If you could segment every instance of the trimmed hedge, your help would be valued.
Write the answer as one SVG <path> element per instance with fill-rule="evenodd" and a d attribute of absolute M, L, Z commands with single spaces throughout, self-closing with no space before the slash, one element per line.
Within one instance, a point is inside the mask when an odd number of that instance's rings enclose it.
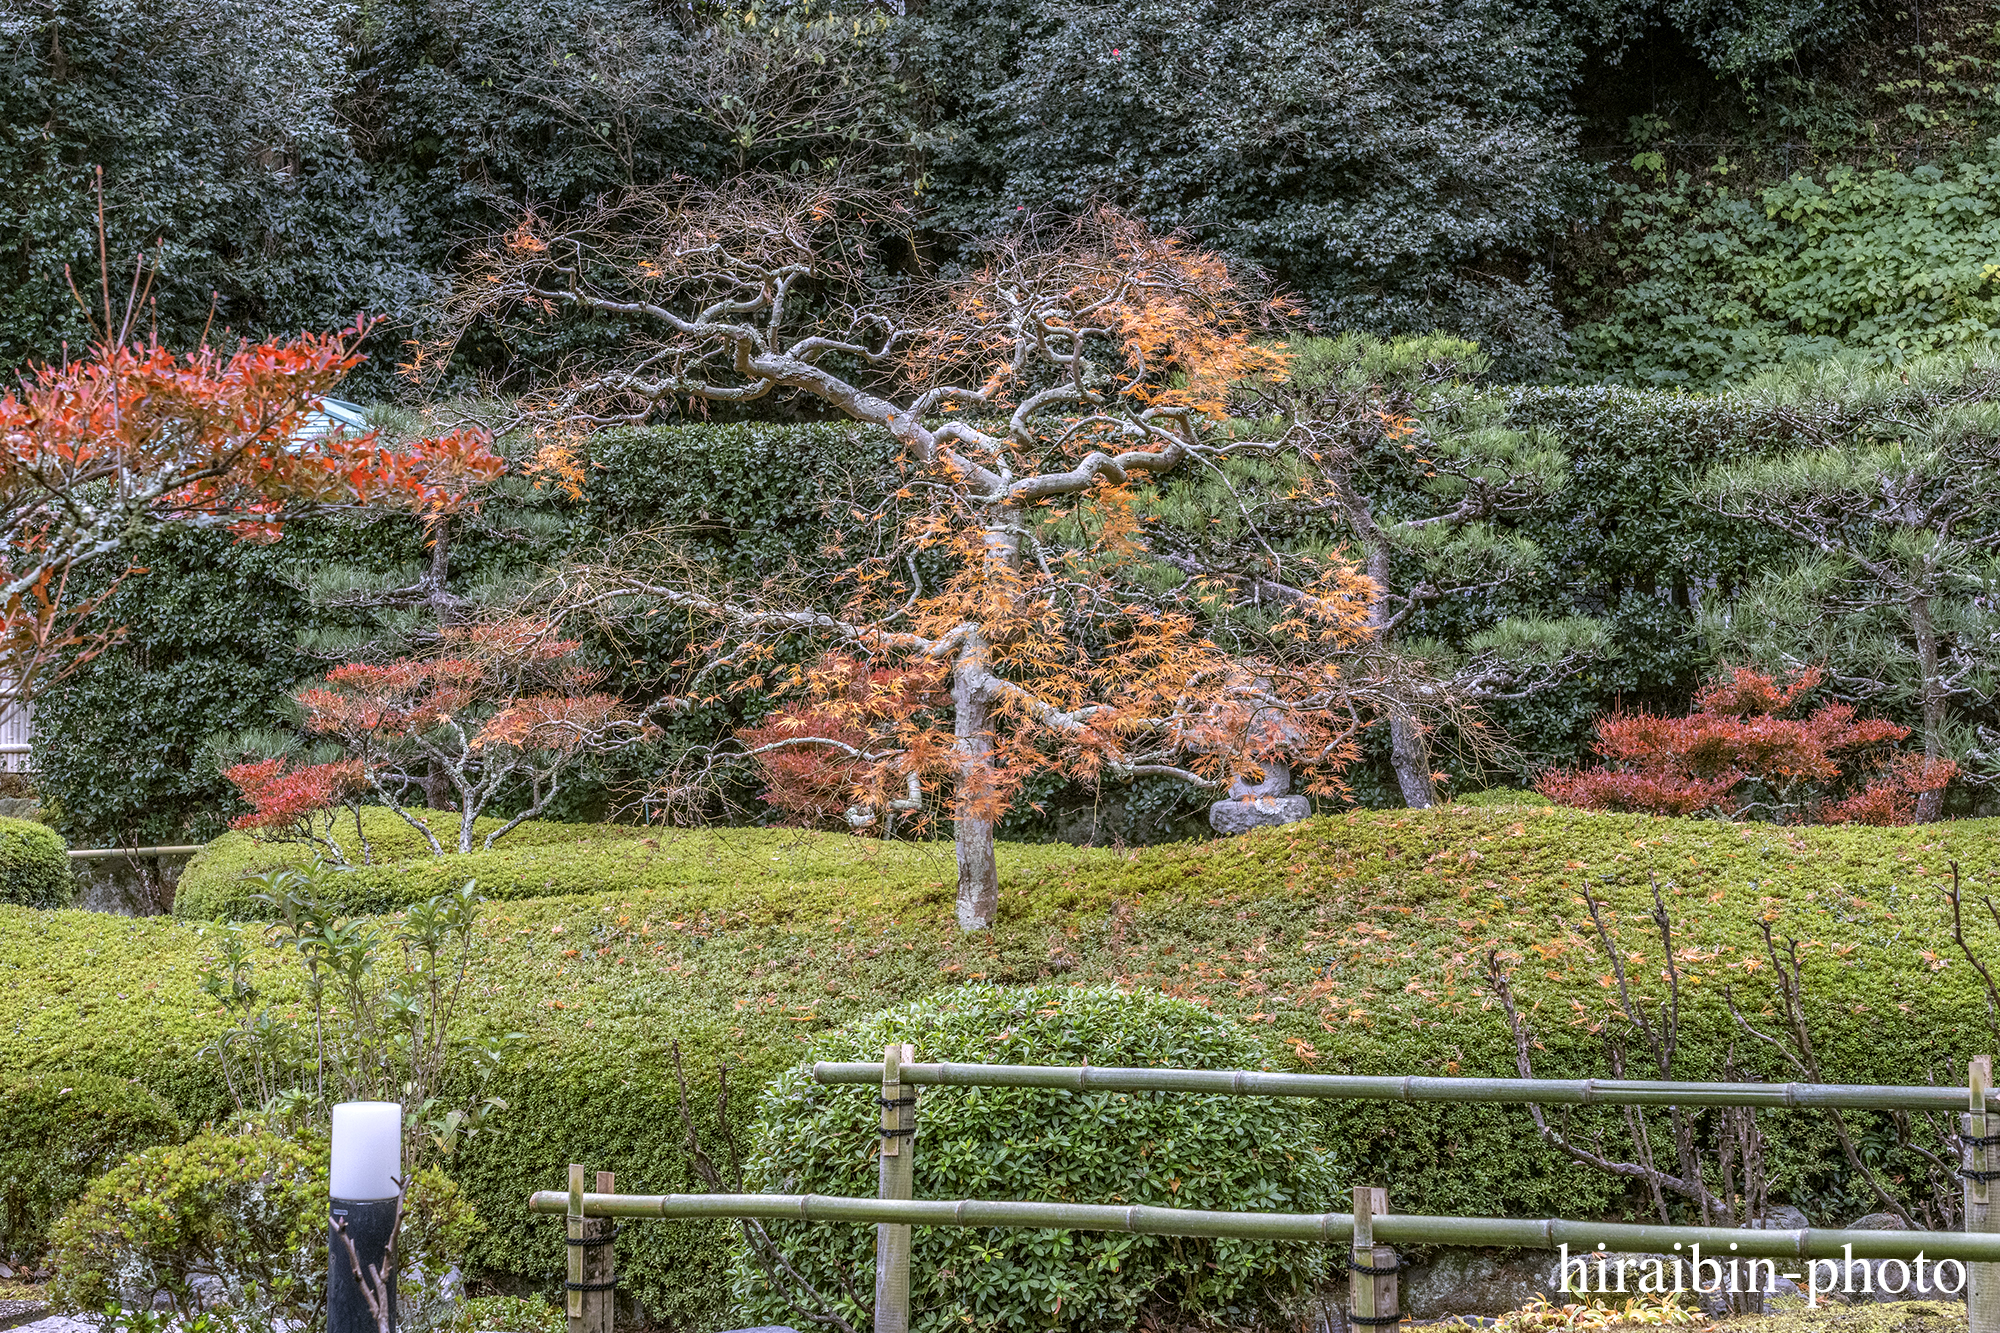
<path fill-rule="evenodd" d="M 76 885 L 67 854 L 67 843 L 48 826 L 27 820 L 0 817 L 0 902 L 42 908 L 66 906 L 74 899 Z"/>
<path fill-rule="evenodd" d="M 493 900 L 575 896 L 579 894 L 714 890 L 733 905 L 745 902 L 738 886 L 752 884 L 774 913 L 795 912 L 806 918 L 836 903 L 855 883 L 899 885 L 948 902 L 955 891 L 955 863 L 949 842 L 893 842 L 793 829 L 724 828 L 685 829 L 603 824 L 524 823 L 489 851 L 433 857 L 410 826 L 385 808 L 364 811 L 364 825 L 378 861 L 332 877 L 326 896 L 358 913 L 394 911 L 476 880 L 481 893 Z M 304 843 L 259 840 L 237 831 L 218 839 L 189 861 L 177 886 L 174 913 L 183 919 L 260 919 L 272 914 L 251 877 L 281 868 L 310 865 L 315 851 Z M 1019 875 L 1113 856 L 1063 845 L 1020 846 L 1011 860 L 1011 873 Z M 502 820 L 481 819 L 481 834 Z"/>
<path fill-rule="evenodd" d="M 42 1249 L 57 1215 L 95 1179 L 133 1151 L 179 1140 L 184 1131 L 166 1102 L 136 1081 L 91 1072 L 54 1072 L 0 1075 L 0 1254 L 32 1254 Z"/>
<path fill-rule="evenodd" d="M 1048 1090 L 934 1088 L 919 1097 L 913 1194 L 926 1199 L 1022 1199 L 1235 1211 L 1322 1212 L 1338 1207 L 1335 1154 L 1312 1140 L 1307 1105 L 1294 1100 L 1210 1096 L 1076 1095 Z M 1007 1229 L 916 1228 L 910 1327 L 920 1333 L 1037 1328 L 1085 1333 L 1151 1324 L 1283 1325 L 1282 1313 L 1326 1276 L 1325 1246 Z M 1267 1054 L 1245 1025 L 1188 1002 L 1142 991 L 1044 984 L 1023 989 L 973 985 L 888 1010 L 815 1043 L 810 1059 L 877 1060 L 893 1041 L 912 1042 L 926 1059 L 965 1062 L 1238 1069 L 1264 1064 Z M 876 1191 L 877 1161 L 865 1148 L 880 1138 L 879 1090 L 862 1087 L 818 1088 L 804 1063 L 774 1080 L 759 1102 L 745 1184 L 752 1191 L 867 1197 Z M 868 1291 L 875 1243 L 869 1229 L 771 1221 L 765 1228 L 792 1268 L 832 1299 L 851 1325 L 861 1327 L 867 1311 L 838 1293 Z M 736 1272 L 737 1318 L 782 1323 L 797 1313 L 762 1268 L 741 1255 Z"/>
<path fill-rule="evenodd" d="M 659 1193 L 700 1189 L 680 1152 L 671 1044 L 685 1053 L 698 1127 L 715 1134 L 716 1064 L 729 1063 L 738 1125 L 758 1084 L 797 1063 L 815 1036 L 869 1014 L 969 982 L 1110 984 L 1182 998 L 1254 1026 L 1280 1066 L 1332 1072 L 1511 1075 L 1512 1044 L 1474 977 L 1487 948 L 1502 951 L 1540 1040 L 1537 1074 L 1578 1077 L 1606 1072 L 1597 1023 L 1610 997 L 1577 894 L 1586 883 L 1610 902 L 1629 973 L 1643 989 L 1658 973 L 1647 877 L 1657 876 L 1688 950 L 1680 1078 L 1719 1078 L 1732 1045 L 1745 1074 L 1787 1078 L 1773 1056 L 1737 1035 L 1717 993 L 1729 982 L 1742 1002 L 1761 1003 L 1771 981 L 1756 923 L 1763 914 L 1802 942 L 1809 1004 L 1827 1074 L 1838 1081 L 1957 1081 L 1965 1057 L 1995 1048 L 1977 978 L 1953 953 L 1940 889 L 1957 859 L 1974 894 L 1996 892 L 2000 820 L 1898 828 L 1785 828 L 1542 809 L 1450 807 L 1432 811 L 1354 812 L 1222 841 L 1033 862 L 1030 849 L 1002 846 L 1008 878 L 994 930 L 966 937 L 952 926 L 949 857 L 940 848 L 933 879 L 891 875 L 787 884 L 750 873 L 787 843 L 743 854 L 706 882 L 490 904 L 482 920 L 470 1021 L 526 1036 L 499 1132 L 470 1142 L 451 1165 L 490 1228 L 474 1246 L 474 1263 L 547 1287 L 563 1269 L 560 1226 L 522 1209 L 531 1189 L 559 1187 L 567 1161 L 618 1172 L 622 1190 Z M 210 939 L 197 923 L 0 907 L 0 1067 L 142 1076 L 190 1122 L 215 1116 L 226 1103 L 214 1065 L 199 1053 L 223 1020 L 198 983 Z M 1616 1184 L 1566 1163 L 1537 1141 L 1519 1107 L 1356 1104 L 1314 1106 L 1318 1142 L 1356 1144 L 1350 1179 L 1386 1183 L 1399 1210 L 1574 1217 L 1619 1213 L 1627 1202 Z M 618 1244 L 627 1287 L 656 1320 L 724 1328 L 728 1233 L 717 1223 L 628 1226 Z M 1873 1210 L 1810 1112 L 1777 1112 L 1768 1120 L 1777 1195 L 1834 1224 Z M 300 994 L 294 965 L 275 948 L 261 954 L 257 982 L 273 1005 Z M 1967 930 L 1989 957 L 2000 956 L 2000 929 L 1974 917 Z"/>

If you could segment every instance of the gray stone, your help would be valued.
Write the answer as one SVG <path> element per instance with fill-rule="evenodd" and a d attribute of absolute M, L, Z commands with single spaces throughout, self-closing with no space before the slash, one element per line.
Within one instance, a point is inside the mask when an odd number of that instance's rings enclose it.
<path fill-rule="evenodd" d="M 1217 801 L 1209 807 L 1209 824 L 1216 833 L 1225 836 L 1234 836 L 1257 828 L 1279 826 L 1306 819 L 1310 813 L 1310 804 L 1307 798 L 1300 796 L 1271 796 L 1267 795 Z"/>
<path fill-rule="evenodd" d="M 1851 1301 L 1883 1304 L 1917 1300 L 1962 1301 L 1968 1298 L 1969 1281 L 1955 1291 L 1942 1290 L 1935 1282 L 1936 1267 L 1928 1261 L 1924 1267 L 1924 1283 L 1916 1282 L 1913 1263 L 1890 1260 L 1863 1261 L 1855 1260 L 1850 1282 L 1844 1273 L 1836 1288 Z M 1906 1224 L 1893 1213 L 1876 1211 L 1849 1222 L 1846 1230 L 1907 1230 Z M 1906 1284 L 1899 1290 L 1889 1290 L 1895 1284 Z"/>
<path fill-rule="evenodd" d="M 1414 1267 L 1399 1279 L 1404 1311 L 1413 1319 L 1436 1319 L 1457 1315 L 1499 1315 L 1519 1308 L 1539 1294 L 1558 1301 L 1554 1257 L 1546 1252 L 1475 1248 L 1444 1247 L 1434 1251 L 1429 1261 Z"/>
<path fill-rule="evenodd" d="M 1896 1214 L 1887 1212 L 1877 1212 L 1865 1215 L 1849 1223 L 1842 1229 L 1853 1230 L 1907 1230 L 1906 1224 Z"/>
<path fill-rule="evenodd" d="M 1791 1205 L 1773 1205 L 1768 1208 L 1766 1214 L 1745 1224 L 1749 1229 L 1798 1230 L 1810 1227 L 1810 1223 L 1803 1211 Z"/>
<path fill-rule="evenodd" d="M 1290 792 L 1292 776 L 1288 766 L 1276 761 L 1263 761 L 1259 765 L 1262 771 L 1262 780 L 1253 784 L 1240 777 L 1232 778 L 1228 790 L 1228 796 L 1234 798 L 1264 796 L 1284 796 Z"/>

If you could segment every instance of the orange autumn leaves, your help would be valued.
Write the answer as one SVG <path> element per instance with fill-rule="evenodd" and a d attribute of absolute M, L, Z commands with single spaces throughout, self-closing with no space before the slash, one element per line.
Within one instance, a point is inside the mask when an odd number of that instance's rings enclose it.
<path fill-rule="evenodd" d="M 1106 541 L 1048 562 L 987 562 L 984 529 L 927 515 L 910 525 L 918 548 L 950 557 L 956 571 L 935 593 L 914 597 L 880 565 L 859 571 L 860 591 L 843 616 L 876 628 L 855 647 L 752 679 L 752 689 L 774 688 L 790 702 L 762 724 L 737 733 L 767 786 L 765 799 L 800 823 L 860 823 L 852 814 L 904 798 L 912 779 L 925 793 L 947 793 L 954 817 L 998 821 L 1033 780 L 1053 775 L 1092 784 L 1153 772 L 1219 784 L 1256 761 L 1281 757 L 1305 770 L 1313 791 L 1340 791 L 1339 773 L 1356 758 L 1360 721 L 1349 705 L 1337 658 L 1369 638 L 1365 612 L 1373 586 L 1351 566 L 1333 562 L 1273 634 L 1293 651 L 1258 660 L 1227 651 L 1207 635 L 1184 596 L 1159 605 L 1120 583 L 1130 561 L 1141 558 L 1128 488 L 1101 484 L 1079 502 L 1099 510 Z M 966 765 L 952 694 L 954 658 L 969 650 L 974 660 L 961 666 L 998 679 L 981 731 L 982 762 Z"/>

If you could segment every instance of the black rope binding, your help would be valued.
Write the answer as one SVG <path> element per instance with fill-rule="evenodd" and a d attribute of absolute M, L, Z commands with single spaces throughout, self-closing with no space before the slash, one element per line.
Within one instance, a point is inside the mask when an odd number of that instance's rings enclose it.
<path fill-rule="evenodd" d="M 876 1098 L 878 1105 L 884 1108 L 907 1106 L 913 1106 L 917 1104 L 917 1098 L 915 1094 L 909 1094 L 892 1099 Z"/>
<path fill-rule="evenodd" d="M 619 1285 L 619 1278 L 613 1278 L 596 1282 L 572 1282 L 566 1281 L 564 1285 L 566 1290 L 579 1292 L 592 1291 L 602 1291 L 614 1289 Z"/>
<path fill-rule="evenodd" d="M 600 1236 L 588 1237 L 565 1237 L 566 1245 L 574 1247 L 599 1247 L 613 1243 L 617 1233 L 615 1227 L 612 1232 Z"/>
<path fill-rule="evenodd" d="M 1961 1142 L 1974 1147 L 1987 1147 L 2000 1146 L 2000 1134 L 1993 1134 L 1976 1137 L 1963 1137 Z"/>
<path fill-rule="evenodd" d="M 913 1137 L 917 1132 L 915 1126 L 906 1128 L 886 1129 L 880 1130 L 881 1138 L 888 1139 L 906 1137 Z"/>
<path fill-rule="evenodd" d="M 1384 1327 L 1399 1324 L 1403 1318 L 1399 1313 L 1385 1316 L 1364 1316 L 1348 1312 L 1346 1319 L 1351 1324 L 1367 1327 Z"/>
<path fill-rule="evenodd" d="M 1367 1265 L 1356 1262 L 1350 1258 L 1347 1262 L 1347 1266 L 1350 1271 L 1361 1274 L 1372 1275 L 1387 1275 L 1402 1271 L 1405 1266 L 1398 1261 L 1393 1261 L 1386 1265 Z"/>
<path fill-rule="evenodd" d="M 1975 1170 L 1964 1168 L 1960 1168 L 1957 1173 L 1961 1177 L 1976 1181 L 1985 1182 L 2000 1180 L 2000 1170 Z"/>

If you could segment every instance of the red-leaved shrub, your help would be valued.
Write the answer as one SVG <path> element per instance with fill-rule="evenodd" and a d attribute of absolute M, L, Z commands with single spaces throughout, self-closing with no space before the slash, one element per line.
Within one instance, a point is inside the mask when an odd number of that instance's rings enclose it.
<path fill-rule="evenodd" d="M 1696 696 L 1694 713 L 1677 719 L 1644 713 L 1600 719 L 1594 752 L 1607 762 L 1599 769 L 1550 771 L 1537 784 L 1537 790 L 1559 804 L 1582 808 L 1679 816 L 1704 815 L 1732 819 L 1763 817 L 1783 822 L 1901 824 L 1912 821 L 1917 795 L 1946 787 L 1958 771 L 1953 762 L 1893 753 L 1892 746 L 1909 736 L 1908 729 L 1883 720 L 1859 718 L 1851 705 L 1826 702 L 1802 716 L 1791 716 L 1825 677 L 1817 667 L 1799 671 L 1782 680 L 1744 666 L 1730 669 Z"/>

